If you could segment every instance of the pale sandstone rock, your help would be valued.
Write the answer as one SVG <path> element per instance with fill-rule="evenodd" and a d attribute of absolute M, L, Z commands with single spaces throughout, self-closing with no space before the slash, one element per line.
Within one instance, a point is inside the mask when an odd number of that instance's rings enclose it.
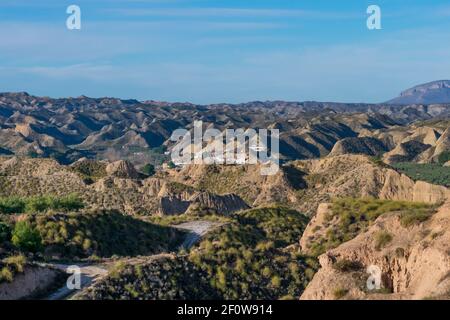
<path fill-rule="evenodd" d="M 447 297 L 450 289 L 450 257 L 449 253 L 450 233 L 450 202 L 446 202 L 430 220 L 419 225 L 406 228 L 401 225 L 398 214 L 387 214 L 382 216 L 366 231 L 355 238 L 324 254 L 319 259 L 321 267 L 300 298 L 307 300 L 323 299 L 328 300 L 335 299 L 335 289 L 342 289 L 349 290 L 343 299 L 422 299 L 430 297 L 441 298 Z M 372 265 L 376 265 L 381 269 L 383 287 L 392 289 L 392 294 L 370 293 L 365 289 L 365 281 L 368 276 L 365 270 Z M 362 270 L 358 272 L 341 272 L 332 267 L 334 263 L 343 259 L 361 264 Z M 376 234 L 382 231 L 387 232 L 392 235 L 392 241 L 379 251 L 375 247 Z"/>

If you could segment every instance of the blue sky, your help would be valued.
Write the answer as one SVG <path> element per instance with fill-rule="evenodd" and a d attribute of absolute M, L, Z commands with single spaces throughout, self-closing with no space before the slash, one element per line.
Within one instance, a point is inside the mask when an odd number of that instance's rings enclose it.
<path fill-rule="evenodd" d="M 424 82 L 450 78 L 450 5 L 447 0 L 239 0 L 32 0 L 0 0 L 0 91 L 26 91 L 32 94 L 57 97 L 87 95 L 95 97 L 108 96 L 145 100 L 188 101 L 197 103 L 242 102 L 257 100 L 308 100 L 354 102 L 381 102 L 396 96 L 404 89 Z M 65 28 L 66 8 L 72 4 L 80 5 L 82 12 L 82 31 L 70 31 Z M 369 4 L 380 5 L 382 12 L 382 30 L 369 31 L 366 26 L 366 10 Z"/>

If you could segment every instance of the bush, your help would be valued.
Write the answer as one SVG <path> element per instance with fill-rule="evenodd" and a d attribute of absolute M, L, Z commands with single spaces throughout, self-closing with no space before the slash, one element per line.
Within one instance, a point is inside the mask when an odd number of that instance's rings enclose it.
<path fill-rule="evenodd" d="M 5 281 L 10 282 L 12 282 L 14 278 L 14 276 L 11 270 L 6 266 L 2 268 L 1 267 L 0 274 L 0 283 Z"/>
<path fill-rule="evenodd" d="M 155 169 L 154 165 L 150 164 L 147 164 L 141 169 L 142 173 L 143 173 L 148 176 L 153 176 L 155 173 Z"/>
<path fill-rule="evenodd" d="M 438 160 L 440 164 L 444 164 L 450 161 L 450 151 L 447 151 L 442 153 L 438 156 Z"/>
<path fill-rule="evenodd" d="M 333 265 L 333 268 L 341 272 L 349 272 L 358 271 L 362 269 L 363 267 L 361 264 L 361 263 L 344 259 L 337 262 Z"/>
<path fill-rule="evenodd" d="M 308 220 L 305 216 L 296 211 L 280 207 L 270 207 L 247 210 L 231 216 L 236 220 L 224 226 L 216 232 L 207 235 L 197 248 L 192 250 L 189 255 L 189 260 L 209 275 L 213 288 L 217 289 L 223 299 L 279 299 L 287 296 L 298 297 L 316 270 L 315 260 L 307 259 L 294 251 L 286 250 L 286 246 L 296 243 L 303 232 Z M 308 278 L 304 273 L 308 269 Z M 310 260 L 315 262 L 309 264 Z"/>
<path fill-rule="evenodd" d="M 11 239 L 11 229 L 9 225 L 3 222 L 0 222 L 0 244 Z"/>
<path fill-rule="evenodd" d="M 421 223 L 426 221 L 433 215 L 434 211 L 435 210 L 430 210 L 426 211 L 422 210 L 412 210 L 414 211 L 404 212 L 401 215 L 400 221 L 403 227 L 408 227 L 412 225 Z"/>
<path fill-rule="evenodd" d="M 381 200 L 368 198 L 364 199 L 342 198 L 344 199 L 334 199 L 331 208 L 331 214 L 326 218 L 330 222 L 336 215 L 339 219 L 337 223 L 329 228 L 325 235 L 310 244 L 310 248 L 313 255 L 317 256 L 332 248 L 335 248 L 341 244 L 354 238 L 359 234 L 364 231 L 381 215 L 391 212 L 399 212 L 402 224 L 405 226 L 418 222 L 422 222 L 429 218 L 435 211 L 435 206 L 429 204 L 403 201 Z"/>
<path fill-rule="evenodd" d="M 85 258 L 95 255 L 102 258 L 111 256 L 148 255 L 164 251 L 174 250 L 185 236 L 184 232 L 174 228 L 161 226 L 128 216 L 123 215 L 115 211 L 98 211 L 100 212 L 67 213 L 48 213 L 44 215 L 36 214 L 27 216 L 27 221 L 37 229 L 42 238 L 42 243 L 46 250 L 53 255 L 68 258 L 78 257 Z"/>
<path fill-rule="evenodd" d="M 388 244 L 392 241 L 392 235 L 389 233 L 385 231 L 381 231 L 375 235 L 375 246 L 376 250 L 380 251 L 382 249 Z"/>
<path fill-rule="evenodd" d="M 344 288 L 338 288 L 333 291 L 333 295 L 336 300 L 338 300 L 342 298 L 348 294 L 349 290 L 348 290 Z"/>
<path fill-rule="evenodd" d="M 85 207 L 82 201 L 76 193 L 61 197 L 47 196 L 37 196 L 24 198 L 14 197 L 0 198 L 0 213 L 5 214 L 15 214 L 28 213 L 43 212 L 49 210 L 53 210 L 76 211 Z"/>
<path fill-rule="evenodd" d="M 16 223 L 16 224 L 12 233 L 12 241 L 13 245 L 24 251 L 36 252 L 40 250 L 42 246 L 42 240 L 40 235 L 38 231 L 32 227 L 30 223 L 26 221 L 20 221 Z"/>
<path fill-rule="evenodd" d="M 17 255 L 15 256 L 11 256 L 4 259 L 0 261 L 0 283 L 5 282 L 12 282 L 14 279 L 14 275 L 18 273 L 23 273 L 25 268 L 26 262 L 27 262 L 25 256 L 21 255 Z"/>
<path fill-rule="evenodd" d="M 23 198 L 15 197 L 9 197 L 7 198 L 0 198 L 0 213 L 4 214 L 23 213 L 25 210 L 26 203 Z"/>
<path fill-rule="evenodd" d="M 450 167 L 445 167 L 440 164 L 433 163 L 431 164 L 404 163 L 403 163 L 399 163 L 394 165 L 397 170 L 403 173 L 408 176 L 415 181 L 420 180 L 435 184 L 441 185 L 445 186 L 450 187 Z"/>
<path fill-rule="evenodd" d="M 24 272 L 24 268 L 27 261 L 25 256 L 23 255 L 17 255 L 15 256 L 11 256 L 7 258 L 4 259 L 3 262 L 4 263 L 8 266 L 13 268 L 15 272 L 22 273 Z"/>

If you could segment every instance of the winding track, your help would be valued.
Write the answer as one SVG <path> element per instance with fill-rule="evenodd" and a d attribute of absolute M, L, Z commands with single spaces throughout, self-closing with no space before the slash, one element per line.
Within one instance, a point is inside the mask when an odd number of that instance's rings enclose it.
<path fill-rule="evenodd" d="M 92 285 L 100 279 L 108 274 L 108 270 L 112 265 L 112 263 L 94 264 L 78 264 L 75 263 L 71 264 L 49 264 L 49 266 L 60 270 L 66 273 L 69 266 L 76 265 L 80 268 L 81 274 L 81 289 L 78 290 L 70 289 L 65 285 L 54 292 L 47 297 L 46 300 L 58 300 L 69 299 L 75 295 L 79 290 L 82 290 Z M 187 234 L 185 239 L 180 246 L 180 249 L 189 249 L 209 232 L 223 225 L 222 223 L 207 221 L 192 221 L 173 226 L 175 228 L 185 231 L 190 231 Z M 143 257 L 145 261 L 147 261 L 152 258 L 159 258 L 163 256 L 167 256 L 167 254 L 158 254 L 153 256 Z M 128 261 L 140 261 L 142 258 L 133 258 Z"/>

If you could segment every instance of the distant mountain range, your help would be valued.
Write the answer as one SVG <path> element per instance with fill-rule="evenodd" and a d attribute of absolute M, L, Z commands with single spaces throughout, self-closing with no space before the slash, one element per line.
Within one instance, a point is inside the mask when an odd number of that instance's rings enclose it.
<path fill-rule="evenodd" d="M 154 160 L 163 161 L 173 145 L 169 139 L 174 130 L 180 128 L 192 129 L 194 120 L 202 120 L 205 126 L 213 126 L 221 131 L 230 128 L 278 128 L 281 134 L 280 151 L 283 158 L 289 160 L 320 157 L 328 154 L 339 140 L 358 137 L 366 130 L 382 130 L 398 125 L 403 126 L 419 121 L 450 118 L 450 112 L 450 81 L 439 81 L 406 90 L 399 99 L 383 104 L 354 104 L 327 102 L 315 102 L 257 101 L 239 104 L 229 104 L 197 105 L 189 103 L 173 103 L 150 101 L 124 100 L 109 98 L 91 98 L 85 97 L 57 99 L 33 96 L 26 93 L 0 93 L 0 155 L 23 155 L 43 157 L 54 157 L 64 163 L 70 163 L 83 157 L 114 160 L 127 159 L 139 166 Z M 362 142 L 360 147 L 375 148 L 378 153 L 379 146 L 368 140 Z M 449 102 L 430 105 L 416 102 L 434 99 L 438 102 L 438 98 Z M 353 146 L 354 142 L 350 140 L 341 146 L 346 149 L 349 143 Z M 412 101 L 404 106 L 404 101 Z"/>
<path fill-rule="evenodd" d="M 435 104 L 450 103 L 450 80 L 440 80 L 416 86 L 401 93 L 400 96 L 389 101 L 386 103 L 395 104 L 401 104 L 405 105 L 410 104 Z"/>

